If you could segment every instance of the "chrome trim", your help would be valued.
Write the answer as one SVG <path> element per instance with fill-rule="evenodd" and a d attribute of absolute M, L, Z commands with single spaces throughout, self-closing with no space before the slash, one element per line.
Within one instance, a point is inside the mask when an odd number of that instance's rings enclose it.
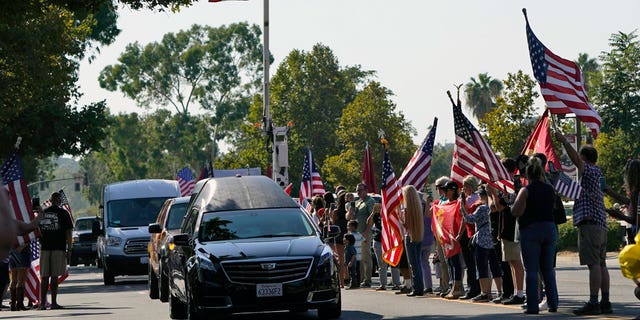
<path fill-rule="evenodd" d="M 310 260 L 307 270 L 304 276 L 299 278 L 287 281 L 281 282 L 279 283 L 285 284 L 306 279 L 309 277 L 312 268 L 314 264 L 316 259 L 312 256 L 300 256 L 298 257 L 288 257 L 268 258 L 264 258 L 241 260 L 232 260 L 224 261 L 220 263 L 222 271 L 229 282 L 235 284 L 251 285 L 255 285 L 258 283 L 235 281 L 231 279 L 225 268 L 225 264 L 234 264 L 247 263 L 260 265 L 262 263 L 275 263 L 291 261 L 296 260 Z"/>

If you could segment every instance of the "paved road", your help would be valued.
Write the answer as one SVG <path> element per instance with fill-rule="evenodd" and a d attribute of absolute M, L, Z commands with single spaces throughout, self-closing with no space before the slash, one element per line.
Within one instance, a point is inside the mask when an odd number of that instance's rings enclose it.
<path fill-rule="evenodd" d="M 404 320 L 425 319 L 463 319 L 566 318 L 574 318 L 570 311 L 588 297 L 587 273 L 586 268 L 579 266 L 574 256 L 561 256 L 558 260 L 557 274 L 561 298 L 561 305 L 558 314 L 552 314 L 545 312 L 538 316 L 524 316 L 518 306 L 503 306 L 490 303 L 478 304 L 462 301 L 450 301 L 432 296 L 412 298 L 401 295 L 395 295 L 393 291 L 379 292 L 370 289 L 350 290 L 343 291 L 343 319 L 400 319 Z M 145 277 L 128 277 L 116 278 L 116 285 L 107 287 L 102 285 L 101 273 L 99 269 L 88 267 L 76 267 L 71 269 L 71 277 L 61 285 L 61 293 L 58 301 L 65 306 L 65 310 L 30 311 L 18 312 L 0 311 L 0 319 L 88 319 L 92 320 L 113 319 L 123 320 L 128 319 L 168 319 L 168 304 L 148 299 Z M 616 254 L 610 254 L 609 262 L 611 274 L 611 298 L 614 303 L 614 314 L 604 317 L 600 316 L 586 317 L 592 319 L 631 319 L 640 314 L 640 302 L 633 295 L 633 283 L 620 275 Z M 304 313 L 275 312 L 259 314 L 260 320 L 301 319 L 316 319 L 316 312 Z M 233 320 L 252 320 L 258 318 L 257 314 L 242 314 L 223 318 Z"/>

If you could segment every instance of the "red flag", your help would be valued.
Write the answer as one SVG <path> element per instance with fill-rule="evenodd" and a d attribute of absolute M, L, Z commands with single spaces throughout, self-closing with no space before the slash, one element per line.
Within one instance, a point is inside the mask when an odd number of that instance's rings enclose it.
<path fill-rule="evenodd" d="M 303 175 L 301 183 L 299 194 L 299 198 L 302 204 L 302 199 L 310 198 L 316 195 L 323 195 L 325 192 L 322 180 L 319 173 L 314 161 L 311 153 L 310 148 L 307 147 L 304 159 L 303 168 Z"/>
<path fill-rule="evenodd" d="M 364 153 L 363 167 L 362 176 L 362 181 L 367 187 L 368 191 L 374 193 L 378 194 L 377 186 L 375 181 L 375 177 L 374 168 L 371 155 L 369 148 L 368 142 L 367 142 Z"/>
<path fill-rule="evenodd" d="M 560 171 L 562 170 L 562 165 L 554 150 L 549 130 L 549 124 L 548 109 L 546 109 L 538 120 L 534 130 L 527 140 L 523 149 L 522 154 L 529 156 L 535 153 L 543 153 L 547 158 L 547 170 L 549 170 L 548 165 L 551 162 L 556 169 Z"/>
<path fill-rule="evenodd" d="M 558 114 L 574 113 L 591 130 L 595 139 L 600 131 L 601 119 L 598 113 L 588 101 L 584 80 L 579 67 L 575 62 L 559 57 L 543 45 L 530 28 L 529 22 L 525 12 L 527 38 L 534 75 L 539 83 L 543 97 L 551 113 Z"/>
<path fill-rule="evenodd" d="M 466 175 L 470 174 L 500 189 L 505 189 L 511 193 L 515 192 L 514 186 L 509 173 L 499 160 L 491 148 L 478 131 L 462 112 L 460 103 L 453 105 L 454 124 L 456 138 L 453 156 L 451 174 L 451 179 L 461 185 L 463 180 Z"/>
<path fill-rule="evenodd" d="M 285 193 L 287 193 L 289 195 L 291 194 L 292 188 L 292 183 L 289 183 L 284 189 Z"/>
<path fill-rule="evenodd" d="M 432 127 L 419 148 L 415 152 L 406 168 L 404 170 L 399 180 L 400 186 L 413 185 L 418 190 L 422 189 L 430 172 L 431 163 L 434 143 L 438 118 L 435 119 Z"/>
<path fill-rule="evenodd" d="M 402 201 L 402 194 L 401 189 L 396 180 L 387 150 L 385 150 L 383 164 L 382 199 L 382 213 L 381 217 L 382 229 L 382 242 L 383 260 L 393 267 L 397 266 L 403 254 L 403 229 L 399 217 L 399 208 Z"/>
<path fill-rule="evenodd" d="M 437 239 L 443 246 L 445 256 L 448 258 L 453 256 L 461 252 L 461 248 L 459 244 L 455 239 L 456 235 L 460 228 L 461 218 L 459 213 L 460 201 L 456 200 L 457 201 L 450 201 L 444 204 L 434 203 L 433 207 L 432 228 Z"/>

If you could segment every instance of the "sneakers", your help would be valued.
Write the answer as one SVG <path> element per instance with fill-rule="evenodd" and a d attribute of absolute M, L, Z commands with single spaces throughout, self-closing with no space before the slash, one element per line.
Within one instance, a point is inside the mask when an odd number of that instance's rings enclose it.
<path fill-rule="evenodd" d="M 519 297 L 516 295 L 514 295 L 514 296 L 505 301 L 502 302 L 502 304 L 507 305 L 520 305 L 524 303 L 525 301 L 524 295 L 523 297 Z"/>
<path fill-rule="evenodd" d="M 601 313 L 600 305 L 587 302 L 582 307 L 578 309 L 574 309 L 573 312 L 576 315 L 597 315 Z"/>
<path fill-rule="evenodd" d="M 395 292 L 395 294 L 407 294 L 412 292 L 412 290 L 411 289 L 406 287 L 402 287 L 399 291 Z"/>
<path fill-rule="evenodd" d="M 353 284 L 349 286 L 345 289 L 347 290 L 358 289 L 360 288 L 360 286 L 356 284 L 357 285 L 353 285 Z"/>
<path fill-rule="evenodd" d="M 428 288 L 424 290 L 424 294 L 433 294 L 434 292 L 435 291 L 431 288 Z"/>
<path fill-rule="evenodd" d="M 375 290 L 378 291 L 385 291 L 386 289 L 386 287 L 384 286 L 378 286 L 380 287 L 376 287 Z"/>
<path fill-rule="evenodd" d="M 395 291 L 400 290 L 401 290 L 402 287 L 399 285 L 393 285 L 391 289 Z"/>
<path fill-rule="evenodd" d="M 600 310 L 602 314 L 609 314 L 613 312 L 611 302 L 607 301 L 608 302 L 600 302 L 599 307 L 600 305 Z"/>
<path fill-rule="evenodd" d="M 362 282 L 360 285 L 361 288 L 370 288 L 371 286 L 371 284 L 367 282 Z"/>
<path fill-rule="evenodd" d="M 488 302 L 492 300 L 492 296 L 488 294 L 481 294 L 471 299 L 472 302 L 481 303 Z"/>
<path fill-rule="evenodd" d="M 500 296 L 497 297 L 490 301 L 496 304 L 501 304 L 503 300 L 504 299 Z"/>
<path fill-rule="evenodd" d="M 548 308 L 547 300 L 546 298 L 544 299 L 540 302 L 538 306 L 539 306 L 539 310 L 547 310 Z"/>

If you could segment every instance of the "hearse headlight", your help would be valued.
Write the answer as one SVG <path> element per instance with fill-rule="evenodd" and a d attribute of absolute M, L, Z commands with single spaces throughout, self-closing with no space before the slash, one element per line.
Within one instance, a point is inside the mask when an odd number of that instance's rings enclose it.
<path fill-rule="evenodd" d="M 319 271 L 328 271 L 329 274 L 333 274 L 334 268 L 334 264 L 333 253 L 332 249 L 328 246 L 325 245 L 318 261 L 318 265 Z"/>
<path fill-rule="evenodd" d="M 199 254 L 197 257 L 198 264 L 197 265 L 197 271 L 198 277 L 200 281 L 212 281 L 216 273 L 218 272 L 218 268 L 207 256 Z"/>

